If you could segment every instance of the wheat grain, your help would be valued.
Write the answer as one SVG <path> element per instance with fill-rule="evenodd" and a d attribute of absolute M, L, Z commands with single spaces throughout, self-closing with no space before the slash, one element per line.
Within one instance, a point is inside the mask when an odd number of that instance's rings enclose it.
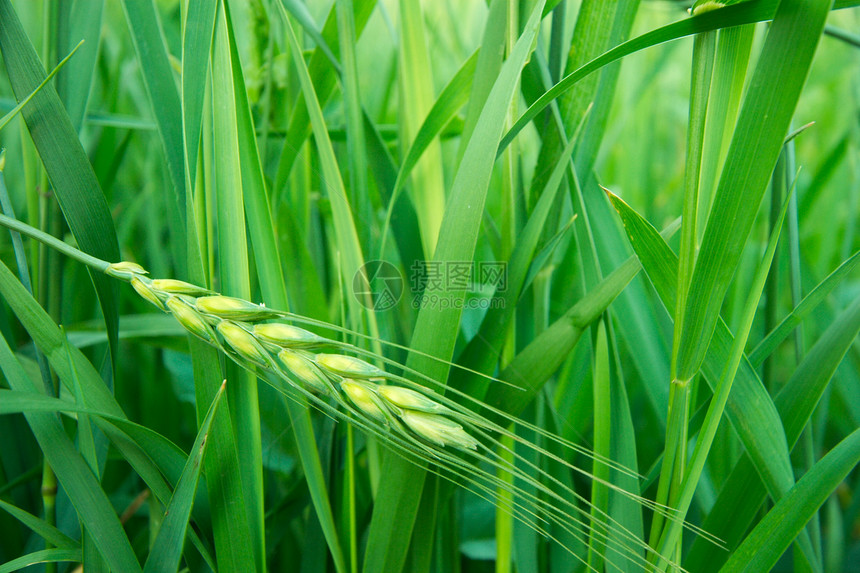
<path fill-rule="evenodd" d="M 630 546 L 616 551 L 623 559 L 645 566 L 641 553 L 653 551 L 643 541 L 605 515 L 606 522 L 597 530 L 588 522 L 589 516 L 574 500 L 589 506 L 588 501 L 500 442 L 495 436 L 508 436 L 526 447 L 566 465 L 576 471 L 582 471 L 474 412 L 417 383 L 396 375 L 355 356 L 331 352 L 330 348 L 348 348 L 356 352 L 367 352 L 321 336 L 283 321 L 286 313 L 247 301 L 218 294 L 198 286 L 170 279 L 148 279 L 144 269 L 133 263 L 119 263 L 108 266 L 107 274 L 129 282 L 141 296 L 161 310 L 172 314 L 189 333 L 218 348 L 243 367 L 260 370 L 289 385 L 319 408 L 381 438 L 408 458 L 438 464 L 438 471 L 482 497 L 486 497 L 543 535 L 552 538 L 549 522 L 576 537 L 591 535 L 608 540 L 611 528 L 629 541 Z M 473 456 L 498 471 L 508 472 L 546 497 L 537 496 L 515 483 L 510 483 L 450 452 Z M 505 451 L 559 488 L 559 493 L 523 471 L 498 452 Z M 605 483 L 612 489 L 650 507 L 670 520 L 676 519 L 671 512 L 611 484 Z M 516 497 L 515 501 L 501 501 L 498 490 L 508 491 Z M 331 397 L 344 411 L 333 409 L 322 397 Z M 584 519 L 572 518 L 566 511 L 582 515 Z"/>
<path fill-rule="evenodd" d="M 222 349 L 235 360 L 265 369 L 288 381 L 293 379 L 305 384 L 304 390 L 335 396 L 340 404 L 350 407 L 354 415 L 381 423 L 388 429 L 394 427 L 402 436 L 413 440 L 420 439 L 437 446 L 476 450 L 478 441 L 464 430 L 463 426 L 444 415 L 454 413 L 416 390 L 379 384 L 388 376 L 384 370 L 357 357 L 340 354 L 311 352 L 326 347 L 326 339 L 303 329 L 281 322 L 260 322 L 280 316 L 278 311 L 237 298 L 220 295 L 198 286 L 172 279 L 148 279 L 143 268 L 132 263 L 111 264 L 109 274 L 129 281 L 137 293 L 162 311 L 171 312 L 184 328 L 199 338 Z M 391 423 L 398 418 L 403 424 Z"/>

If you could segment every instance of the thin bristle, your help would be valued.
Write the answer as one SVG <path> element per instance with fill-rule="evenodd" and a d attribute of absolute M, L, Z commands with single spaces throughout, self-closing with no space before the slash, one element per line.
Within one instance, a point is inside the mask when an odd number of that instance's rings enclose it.
<path fill-rule="evenodd" d="M 653 549 L 606 513 L 596 509 L 604 521 L 590 522 L 590 513 L 578 505 L 591 506 L 588 500 L 502 442 L 501 437 L 511 438 L 518 444 L 591 479 L 592 475 L 463 406 L 413 381 L 391 373 L 355 356 L 330 352 L 331 347 L 353 351 L 372 360 L 380 357 L 354 346 L 330 340 L 272 319 L 280 312 L 245 301 L 208 292 L 198 299 L 186 294 L 180 299 L 140 273 L 133 272 L 129 278 L 141 295 L 160 309 L 176 313 L 180 323 L 196 336 L 218 347 L 239 364 L 248 369 L 261 368 L 297 390 L 316 407 L 337 418 L 344 419 L 382 439 L 391 446 L 463 478 L 489 493 L 499 489 L 510 492 L 517 500 L 510 510 L 522 519 L 526 515 L 547 520 L 571 534 L 598 536 L 607 544 L 613 531 L 631 544 L 627 558 L 646 562 L 637 552 L 653 553 Z M 603 485 L 646 506 L 670 520 L 675 519 L 670 510 L 624 490 L 613 484 L 600 480 Z M 535 495 L 478 467 L 477 463 L 487 464 L 496 471 L 508 472 L 547 498 Z M 502 451 L 541 477 L 552 487 L 534 479 L 503 457 Z M 476 400 L 470 399 L 479 408 L 484 407 L 505 419 L 536 429 Z M 579 453 L 589 453 L 584 449 L 544 431 L 559 444 Z M 611 468 L 633 477 L 637 476 L 611 460 L 603 460 L 588 454 Z M 410 374 L 420 374 L 386 358 L 384 363 Z M 333 397 L 342 410 L 331 408 L 321 397 Z M 474 456 L 475 462 L 469 462 L 453 452 Z M 187 292 L 194 290 L 189 286 L 182 289 Z"/>

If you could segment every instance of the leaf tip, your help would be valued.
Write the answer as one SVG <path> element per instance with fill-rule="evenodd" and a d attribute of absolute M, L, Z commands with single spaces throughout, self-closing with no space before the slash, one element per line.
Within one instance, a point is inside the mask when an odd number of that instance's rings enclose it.
<path fill-rule="evenodd" d="M 621 205 L 626 205 L 626 202 L 606 187 L 600 184 L 600 187 L 605 193 L 615 209 L 618 210 Z"/>

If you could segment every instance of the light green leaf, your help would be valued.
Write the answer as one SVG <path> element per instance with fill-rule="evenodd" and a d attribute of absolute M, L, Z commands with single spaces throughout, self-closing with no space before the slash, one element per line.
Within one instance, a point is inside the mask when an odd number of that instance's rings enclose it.
<path fill-rule="evenodd" d="M 677 360 L 677 378 L 687 381 L 698 371 L 709 345 L 729 283 L 735 271 L 784 140 L 828 13 L 832 2 L 828 0 L 809 2 L 801 0 L 786 0 L 781 2 L 749 86 L 733 136 L 693 273 L 686 305 Z M 735 6 L 741 8 L 752 4 L 744 3 Z M 712 12 L 719 15 L 725 9 Z"/>
<path fill-rule="evenodd" d="M 201 424 L 190 454 L 165 512 L 164 520 L 160 527 L 143 571 L 173 571 L 179 568 L 182 550 L 200 475 L 209 430 L 214 413 L 222 397 L 226 382 L 225 382 L 213 401 L 206 416 Z"/>
<path fill-rule="evenodd" d="M 787 494 L 768 513 L 733 554 L 731 558 L 721 570 L 727 573 L 737 571 L 763 571 L 770 570 L 809 520 L 845 478 L 860 462 L 860 428 L 843 440 L 809 470 Z"/>
<path fill-rule="evenodd" d="M 78 136 L 54 88 L 48 84 L 37 93 L 22 113 L 51 182 L 58 201 L 68 224 L 81 250 L 104 260 L 115 261 L 119 260 L 119 248 L 111 214 L 87 156 L 79 141 Z M 30 93 L 44 80 L 45 72 L 9 0 L 1 0 L 0 5 L 0 47 L 13 90 L 20 99 Z M 104 275 L 91 273 L 105 321 L 111 355 L 115 354 L 117 342 L 118 315 L 116 308 L 117 285 Z"/>
<path fill-rule="evenodd" d="M 522 69 L 533 48 L 543 4 L 541 0 L 535 6 L 522 34 L 504 65 L 488 99 L 459 167 L 451 189 L 434 256 L 434 261 L 469 261 L 473 258 L 489 181 L 504 120 Z M 385 491 L 376 497 L 364 566 L 366 571 L 395 572 L 402 568 L 417 513 L 425 472 L 399 456 L 387 455 L 384 460 L 382 474 L 387 477 Z M 454 302 L 449 309 L 424 308 L 419 314 L 412 341 L 411 348 L 449 361 L 452 356 L 462 310 Z M 438 362 L 413 354 L 407 362 L 409 367 L 441 382 L 447 378 L 449 368 L 446 362 Z M 442 295 L 462 299 L 466 293 L 449 291 Z"/>

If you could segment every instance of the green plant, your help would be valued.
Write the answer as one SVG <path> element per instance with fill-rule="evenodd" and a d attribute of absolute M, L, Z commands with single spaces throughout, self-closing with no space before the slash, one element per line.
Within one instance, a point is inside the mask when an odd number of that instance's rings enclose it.
<path fill-rule="evenodd" d="M 856 16 L 852 0 L 759 0 L 683 3 L 542 0 L 480 2 L 237 0 L 66 3 L 0 0 L 0 49 L 7 70 L 1 85 L 0 224 L 13 232 L 0 246 L 0 532 L 0 572 L 44 562 L 43 568 L 132 571 L 431 571 L 842 570 L 858 555 L 860 390 L 856 146 Z"/>

